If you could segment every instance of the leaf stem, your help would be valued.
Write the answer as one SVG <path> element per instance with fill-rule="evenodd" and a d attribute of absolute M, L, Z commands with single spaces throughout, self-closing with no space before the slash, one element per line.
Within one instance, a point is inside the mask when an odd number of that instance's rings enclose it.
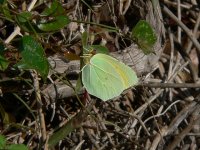
<path fill-rule="evenodd" d="M 93 22 L 82 21 L 78 20 L 73 20 L 73 19 L 69 21 L 73 22 L 82 23 L 88 24 L 95 25 L 105 28 L 113 30 L 116 32 L 119 32 L 119 29 L 114 27 L 102 24 L 100 24 Z"/>

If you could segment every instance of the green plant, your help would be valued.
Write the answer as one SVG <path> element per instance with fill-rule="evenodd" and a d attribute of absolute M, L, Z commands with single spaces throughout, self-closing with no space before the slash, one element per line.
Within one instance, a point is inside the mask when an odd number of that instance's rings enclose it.
<path fill-rule="evenodd" d="M 0 133 L 0 149 L 7 150 L 28 150 L 28 148 L 23 144 L 9 144 L 6 140 L 6 138 L 2 135 Z"/>
<path fill-rule="evenodd" d="M 23 36 L 21 39 L 20 44 L 20 48 L 19 48 L 22 58 L 16 65 L 18 68 L 23 69 L 35 69 L 41 76 L 45 81 L 48 74 L 49 70 L 49 66 L 48 61 L 45 56 L 43 47 L 41 45 L 36 39 L 31 36 Z"/>
<path fill-rule="evenodd" d="M 57 1 L 53 1 L 49 7 L 44 9 L 43 11 L 37 19 L 36 23 L 32 21 L 32 18 L 35 18 L 31 12 L 24 11 L 16 15 L 16 17 L 13 17 L 20 27 L 26 31 L 31 32 L 38 37 L 38 33 L 49 32 L 53 32 L 58 30 L 62 28 L 67 25 L 70 21 L 67 16 L 64 15 L 64 10 L 61 4 Z M 35 69 L 42 77 L 45 80 L 48 74 L 49 69 L 48 62 L 45 56 L 43 48 L 38 39 L 30 35 L 31 36 L 22 36 L 19 49 L 22 57 L 21 61 L 14 65 L 21 69 Z M 102 59 L 102 55 L 96 55 L 98 56 L 93 56 L 94 58 L 89 57 L 92 59 L 86 63 L 86 67 L 82 68 L 84 79 L 83 77 L 82 80 L 84 85 L 90 94 L 94 95 L 105 100 L 118 96 L 121 92 L 130 86 L 134 85 L 136 83 L 136 76 L 134 72 L 124 75 L 120 74 L 118 70 L 124 71 L 126 72 L 128 67 L 124 65 L 120 65 L 121 67 L 117 69 L 113 67 L 115 71 L 119 76 L 124 76 L 120 78 L 120 82 L 124 82 L 124 80 L 131 79 L 130 76 L 132 76 L 135 80 L 132 85 L 133 81 L 130 81 L 130 85 L 125 87 L 121 85 L 118 90 L 116 90 L 115 94 L 111 94 L 110 96 L 105 96 L 101 97 L 97 95 L 100 95 L 91 91 L 95 91 L 94 88 L 98 88 L 100 87 L 95 87 L 96 83 L 96 79 L 89 80 L 94 83 L 91 88 L 92 83 L 87 83 L 90 81 L 85 79 L 84 78 L 87 78 L 87 73 L 90 78 L 94 74 L 99 66 L 97 64 Z M 141 48 L 143 50 L 144 54 L 148 54 L 152 52 L 153 45 L 155 45 L 156 37 L 150 25 L 146 21 L 142 20 L 137 23 L 137 24 L 132 31 L 132 37 L 137 43 Z M 100 53 L 108 54 L 108 50 L 103 46 L 99 45 L 87 45 L 87 39 L 86 41 L 83 35 L 82 39 L 83 49 L 83 54 L 90 54 L 91 51 L 95 50 Z M 108 57 L 104 57 L 104 61 L 110 62 L 104 65 L 108 65 L 116 66 L 123 63 L 117 62 L 114 58 Z M 0 56 L 0 69 L 5 70 L 9 63 L 3 56 Z M 105 74 L 101 74 L 101 80 L 110 73 L 108 70 L 104 70 Z M 6 6 L 6 2 L 3 2 L 3 6 Z M 106 66 L 100 64 L 101 68 Z M 95 61 L 95 65 L 91 63 Z M 112 86 L 116 86 L 114 82 Z M 49 20 L 46 18 L 52 18 Z M 109 93 L 105 94 L 109 95 Z M 6 10 L 6 8 L 3 9 Z M 45 20 L 43 18 L 44 16 Z"/>
<path fill-rule="evenodd" d="M 124 90 L 128 88 L 137 84 L 138 80 L 135 72 L 130 68 L 124 64 L 118 61 L 110 56 L 103 54 L 97 54 L 92 57 L 90 57 L 85 59 L 86 65 L 83 67 L 82 72 L 82 81 L 84 86 L 89 93 L 105 101 L 113 98 L 120 95 Z M 149 54 L 153 52 L 153 47 L 157 39 L 155 34 L 152 28 L 149 23 L 143 20 L 140 20 L 132 30 L 132 38 L 136 41 L 138 45 L 143 51 L 145 55 Z M 92 51 L 90 50 L 86 51 L 84 51 L 87 55 Z M 87 40 L 84 40 L 84 46 L 85 48 L 87 44 L 85 41 Z M 95 49 L 95 46 L 91 48 Z"/>
<path fill-rule="evenodd" d="M 156 35 L 153 30 L 149 23 L 148 22 L 144 20 L 140 20 L 132 30 L 132 37 L 134 40 L 143 51 L 144 54 L 146 55 L 151 53 L 154 52 L 153 49 L 153 47 L 157 39 Z"/>
<path fill-rule="evenodd" d="M 92 25 L 97 25 L 104 28 L 107 28 L 117 33 L 118 29 L 101 24 L 97 24 L 93 22 L 88 22 L 77 20 L 70 20 L 68 16 L 65 15 L 65 10 L 59 2 L 55 0 L 46 8 L 39 14 L 35 15 L 30 11 L 23 11 L 19 13 L 14 12 L 9 10 L 8 1 L 0 0 L 1 11 L 4 16 L 4 18 L 15 24 L 19 26 L 22 31 L 27 33 L 30 35 L 25 35 L 15 40 L 21 45 L 17 48 L 19 51 L 21 58 L 14 66 L 24 70 L 29 69 L 33 69 L 37 71 L 45 81 L 49 71 L 49 66 L 48 61 L 45 55 L 45 49 L 42 47 L 45 47 L 45 37 L 51 35 L 56 32 L 68 25 L 72 21 L 79 23 L 91 24 Z M 137 84 L 138 80 L 135 72 L 129 67 L 123 63 L 108 55 L 109 53 L 108 49 L 105 46 L 88 44 L 88 33 L 84 32 L 82 36 L 82 45 L 81 74 L 77 83 L 77 87 L 72 89 L 75 89 L 76 94 L 78 87 L 82 86 L 82 82 L 88 93 L 106 101 L 120 95 L 123 91 Z M 132 33 L 132 37 L 137 43 L 143 51 L 145 55 L 153 52 L 153 47 L 156 41 L 156 37 L 154 32 L 150 25 L 146 21 L 142 20 L 133 28 Z M 58 135 L 50 137 L 50 141 L 49 144 L 53 146 L 61 139 L 71 132 L 75 128 L 70 124 L 66 127 L 70 130 L 63 130 L 67 133 L 62 132 L 62 134 L 59 133 L 59 138 Z M 2 53 L 0 53 L 0 70 L 5 71 L 10 63 L 3 54 L 7 50 L 0 42 L 0 49 Z M 14 149 L 12 145 L 7 145 L 5 138 L 1 137 L 0 141 L 0 145 L 4 148 L 10 147 Z M 2 114 L 5 112 L 1 110 Z M 17 144 L 19 146 L 25 146 Z"/>

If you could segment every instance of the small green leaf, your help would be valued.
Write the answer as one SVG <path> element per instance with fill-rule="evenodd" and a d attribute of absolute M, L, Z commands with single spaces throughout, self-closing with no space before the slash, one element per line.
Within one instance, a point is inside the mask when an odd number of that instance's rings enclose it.
<path fill-rule="evenodd" d="M 0 4 L 3 4 L 4 2 L 4 0 L 0 0 Z"/>
<path fill-rule="evenodd" d="M 42 31 L 40 30 L 39 30 L 37 26 L 33 23 L 31 23 L 28 21 L 29 22 L 21 23 L 19 21 L 19 24 L 20 28 L 26 32 L 30 32 L 31 33 L 35 32 L 39 33 Z"/>
<path fill-rule="evenodd" d="M 40 43 L 35 40 L 32 36 L 25 36 L 21 38 L 20 52 L 21 50 L 22 59 L 19 63 L 15 64 L 21 69 L 35 69 L 41 76 L 45 81 L 48 74 L 49 70 L 49 66 L 47 58 L 46 59 L 45 54 L 43 48 Z"/>
<path fill-rule="evenodd" d="M 5 147 L 6 143 L 6 138 L 2 135 L 0 133 L 0 149 L 3 149 Z"/>
<path fill-rule="evenodd" d="M 99 53 L 108 54 L 109 52 L 107 48 L 107 47 L 100 45 L 90 45 L 91 48 L 97 52 L 95 53 Z"/>
<path fill-rule="evenodd" d="M 4 51 L 5 50 L 5 46 L 4 45 L 0 43 L 0 53 Z"/>
<path fill-rule="evenodd" d="M 32 22 L 32 20 L 33 16 L 32 16 L 31 12 L 24 11 L 26 12 L 23 12 L 19 14 L 18 13 L 16 17 L 15 18 L 17 19 L 15 19 L 18 24 L 22 30 L 26 31 L 27 32 L 33 32 L 37 30 L 39 30 L 35 24 L 35 23 Z"/>
<path fill-rule="evenodd" d="M 29 12 L 23 12 L 21 13 L 16 16 L 16 17 L 19 22 L 20 23 L 24 23 L 30 20 L 31 20 L 32 16 L 33 15 Z"/>
<path fill-rule="evenodd" d="M 132 37 L 136 42 L 138 45 L 143 51 L 145 55 L 146 55 L 153 52 L 153 47 L 156 41 L 157 40 L 156 35 L 153 30 L 149 23 L 143 20 L 140 20 L 133 29 L 132 32 Z"/>
<path fill-rule="evenodd" d="M 8 146 L 7 149 L 8 150 L 28 150 L 28 148 L 23 144 L 12 144 Z"/>
<path fill-rule="evenodd" d="M 69 24 L 70 21 L 68 17 L 66 16 L 58 16 L 53 19 L 53 20 L 45 22 L 46 23 L 40 23 L 38 26 L 38 27 L 40 30 L 48 32 L 49 31 L 54 31 L 58 30 L 62 28 L 68 24 Z"/>
<path fill-rule="evenodd" d="M 50 7 L 46 8 L 45 9 L 41 14 L 41 16 L 56 16 L 63 15 L 64 14 L 64 10 L 62 6 L 59 2 L 55 0 L 55 1 L 51 3 Z"/>
<path fill-rule="evenodd" d="M 2 56 L 0 54 L 0 70 L 4 71 L 6 68 L 7 70 L 7 68 L 9 64 L 8 60 L 7 60 Z"/>
<path fill-rule="evenodd" d="M 2 5 L 0 5 L 0 12 L 2 12 L 7 20 L 11 21 L 12 23 L 12 17 L 10 13 L 10 10 L 6 1 L 2 1 Z"/>

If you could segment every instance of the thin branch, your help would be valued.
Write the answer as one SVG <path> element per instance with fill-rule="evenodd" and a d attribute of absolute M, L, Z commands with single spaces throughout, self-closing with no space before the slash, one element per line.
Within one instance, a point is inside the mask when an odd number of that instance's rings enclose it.
<path fill-rule="evenodd" d="M 137 86 L 140 86 L 155 88 L 200 88 L 200 84 L 194 83 L 142 83 Z"/>
<path fill-rule="evenodd" d="M 200 44 L 190 29 L 186 28 L 188 27 L 184 25 L 171 11 L 165 6 L 163 7 L 163 11 L 177 23 L 185 32 L 191 40 L 196 47 L 199 52 L 200 52 Z"/>
<path fill-rule="evenodd" d="M 172 143 L 170 143 L 166 149 L 167 149 L 171 150 L 176 148 L 176 147 L 184 138 L 192 129 L 196 124 L 198 124 L 199 119 L 200 121 L 200 117 L 198 114 L 196 117 L 192 118 L 190 122 L 184 130 L 177 136 L 176 137 Z M 196 112 L 197 110 L 199 114 L 199 107 L 197 107 Z"/>
<path fill-rule="evenodd" d="M 40 93 L 39 82 L 38 76 L 36 72 L 33 70 L 30 71 L 30 72 L 32 76 L 34 84 L 35 93 L 35 97 L 37 101 L 38 107 L 38 113 L 40 125 L 40 130 L 42 138 L 42 142 L 45 142 L 47 137 L 46 126 L 45 120 L 45 116 L 43 112 L 42 105 L 42 101 Z"/>
<path fill-rule="evenodd" d="M 195 26 L 193 30 L 193 34 L 197 37 L 198 30 L 200 25 L 200 11 L 198 14 L 198 18 L 197 18 Z M 190 53 L 189 52 L 191 49 L 193 44 L 192 41 L 189 41 L 186 51 L 186 53 Z"/>

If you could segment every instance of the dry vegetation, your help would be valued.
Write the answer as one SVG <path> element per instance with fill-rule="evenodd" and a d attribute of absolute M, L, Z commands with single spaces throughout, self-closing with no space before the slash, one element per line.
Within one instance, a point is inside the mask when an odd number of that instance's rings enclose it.
<path fill-rule="evenodd" d="M 18 30 L 15 37 L 10 39 L 9 36 L 16 31 L 16 24 L 8 21 L 1 16 L 0 23 L 0 41 L 6 44 L 8 51 L 5 56 L 12 62 L 6 71 L 0 73 L 1 78 L 0 83 L 1 90 L 0 101 L 1 116 L 0 127 L 1 134 L 5 135 L 9 142 L 14 143 L 22 143 L 26 145 L 31 149 L 48 149 L 48 140 L 53 135 L 57 136 L 62 134 L 67 135 L 55 147 L 56 150 L 77 150 L 82 149 L 99 150 L 103 149 L 124 150 L 164 149 L 169 150 L 175 149 L 194 150 L 200 148 L 200 95 L 199 72 L 200 66 L 199 62 L 200 56 L 199 32 L 200 16 L 200 2 L 196 0 L 151 0 L 84 0 L 62 0 L 61 2 L 66 12 L 70 19 L 75 20 L 83 21 L 83 23 L 77 22 L 72 22 L 59 32 L 41 35 L 41 40 L 50 63 L 54 69 L 50 73 L 47 82 L 43 82 L 37 74 L 33 71 L 25 71 L 13 70 L 12 66 L 19 59 L 18 52 L 14 41 L 20 37 Z M 137 73 L 140 79 L 140 83 L 134 89 L 126 91 L 120 96 L 113 100 L 105 102 L 88 95 L 82 89 L 78 95 L 83 105 L 82 107 L 70 85 L 75 86 L 80 71 L 79 67 L 80 65 L 78 60 L 66 61 L 69 57 L 75 59 L 81 52 L 81 32 L 84 30 L 91 34 L 102 32 L 88 42 L 98 44 L 105 42 L 111 54 L 115 57 L 131 66 Z M 158 39 L 154 48 L 155 53 L 144 56 L 142 52 L 128 37 L 132 28 L 141 19 L 147 20 L 153 27 L 157 35 Z M 30 8 L 30 1 L 24 1 L 8 0 L 18 7 L 11 10 L 18 12 Z M 36 3 L 30 10 L 37 14 L 47 5 L 44 3 Z M 102 24 L 120 29 L 120 32 L 110 32 L 97 24 Z M 21 35 L 25 35 L 25 31 L 21 31 Z M 85 22 L 93 22 L 93 24 L 88 24 Z M 58 130 L 58 135 L 54 133 Z M 132 56 L 131 60 L 127 59 Z M 151 2 L 155 2 L 153 6 Z"/>

